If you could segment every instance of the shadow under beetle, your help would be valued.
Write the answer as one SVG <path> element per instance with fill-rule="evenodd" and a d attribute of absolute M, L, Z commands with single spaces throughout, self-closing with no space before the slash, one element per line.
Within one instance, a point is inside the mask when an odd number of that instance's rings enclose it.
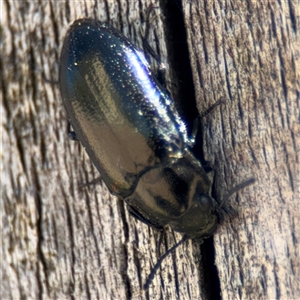
<path fill-rule="evenodd" d="M 203 167 L 190 150 L 194 143 L 187 135 L 186 126 L 178 114 L 169 93 L 160 85 L 152 74 L 145 58 L 120 32 L 96 20 L 90 19 L 81 19 L 73 22 L 66 35 L 61 54 L 59 76 L 61 95 L 70 122 L 78 138 L 101 175 L 111 193 L 123 199 L 128 205 L 130 213 L 140 220 L 157 228 L 162 228 L 166 225 L 183 234 L 184 238 L 169 251 L 165 255 L 188 238 L 206 238 L 212 235 L 218 223 L 218 212 L 221 206 L 209 195 L 212 185 Z M 156 266 L 145 286 L 147 289 L 157 267 Z"/>

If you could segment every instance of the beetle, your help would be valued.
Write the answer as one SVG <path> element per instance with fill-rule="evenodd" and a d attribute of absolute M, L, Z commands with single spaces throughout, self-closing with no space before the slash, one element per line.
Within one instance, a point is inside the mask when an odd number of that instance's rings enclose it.
<path fill-rule="evenodd" d="M 144 57 L 136 47 L 118 31 L 99 21 L 85 18 L 77 20 L 71 25 L 66 35 L 61 53 L 59 76 L 61 94 L 68 118 L 76 134 L 111 193 L 127 202 L 130 213 L 140 220 L 157 228 L 162 228 L 167 225 L 184 235 L 184 240 L 188 238 L 206 238 L 212 235 L 218 225 L 218 213 L 220 206 L 217 201 L 210 196 L 212 185 L 204 168 L 192 152 L 193 138 L 188 137 L 186 126 L 175 108 L 173 100 L 165 88 L 157 81 Z"/>

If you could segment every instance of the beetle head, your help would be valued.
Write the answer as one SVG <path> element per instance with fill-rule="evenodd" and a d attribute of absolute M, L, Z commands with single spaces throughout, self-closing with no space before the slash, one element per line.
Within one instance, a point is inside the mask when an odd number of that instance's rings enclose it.
<path fill-rule="evenodd" d="M 203 239 L 211 236 L 216 229 L 218 222 L 216 207 L 216 201 L 208 195 L 196 192 L 193 196 L 191 204 L 188 210 L 174 222 L 171 222 L 171 227 L 175 230 L 181 232 L 185 234 L 190 238 L 196 239 L 200 238 Z"/>

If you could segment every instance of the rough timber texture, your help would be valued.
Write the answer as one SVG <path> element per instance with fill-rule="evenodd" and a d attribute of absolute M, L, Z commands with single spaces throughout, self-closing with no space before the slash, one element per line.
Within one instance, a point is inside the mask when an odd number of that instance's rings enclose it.
<path fill-rule="evenodd" d="M 66 119 L 57 84 L 59 57 L 63 39 L 69 24 L 78 18 L 88 16 L 104 21 L 119 29 L 137 45 L 141 45 L 141 33 L 144 29 L 143 17 L 151 1 L 28 1 L 6 1 L 1 2 L 0 44 L 1 100 L 1 187 L 0 212 L 1 251 L 0 299 L 208 299 L 214 293 L 207 284 L 212 278 L 203 275 L 200 248 L 197 243 L 187 242 L 165 260 L 148 292 L 144 292 L 141 288 L 151 268 L 165 248 L 173 245 L 181 236 L 169 230 L 159 248 L 159 233 L 129 216 L 123 202 L 110 195 L 104 183 L 83 187 L 79 186 L 100 176 L 80 145 L 69 140 L 66 134 Z M 298 299 L 300 294 L 299 279 L 299 247 L 300 183 L 299 166 L 300 134 L 299 67 L 300 63 L 299 22 L 299 4 L 295 1 L 184 1 L 183 8 L 197 103 L 199 112 L 204 111 L 221 97 L 227 101 L 203 119 L 204 157 L 211 162 L 215 172 L 214 195 L 221 199 L 229 188 L 250 177 L 255 176 L 258 183 L 241 191 L 230 201 L 238 211 L 237 217 L 225 221 L 214 236 L 214 243 L 220 290 L 223 299 Z M 167 65 L 172 53 L 166 27 L 165 17 L 168 13 L 163 3 L 153 2 L 155 6 L 160 8 L 154 9 L 149 41 Z"/>
<path fill-rule="evenodd" d="M 237 197 L 238 217 L 233 220 L 227 220 L 215 236 L 216 265 L 218 269 L 222 299 L 296 299 L 300 297 L 299 265 L 300 241 L 300 84 L 300 54 L 299 1 L 184 1 L 184 9 L 194 81 L 199 110 L 212 105 L 216 99 L 223 98 L 227 103 L 207 117 L 204 133 L 206 159 L 217 166 L 216 179 L 219 188 L 218 195 L 222 195 L 224 187 L 229 187 L 250 176 L 254 176 L 257 180 L 256 184 L 244 190 L 243 197 Z"/>

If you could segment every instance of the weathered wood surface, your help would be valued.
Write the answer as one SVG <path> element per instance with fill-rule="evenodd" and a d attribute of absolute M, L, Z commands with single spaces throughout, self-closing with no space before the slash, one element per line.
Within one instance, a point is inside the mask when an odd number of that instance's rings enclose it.
<path fill-rule="evenodd" d="M 180 239 L 180 235 L 170 231 L 159 249 L 157 242 L 159 233 L 129 216 L 123 202 L 110 195 L 104 183 L 80 189 L 80 184 L 88 182 L 99 176 L 80 144 L 69 141 L 66 134 L 66 119 L 57 84 L 47 83 L 43 77 L 57 81 L 60 48 L 69 24 L 77 18 L 88 16 L 104 21 L 119 29 L 137 45 L 141 45 L 141 35 L 146 25 L 141 21 L 151 1 L 8 1 L 2 2 L 0 54 L 1 88 L 1 218 L 1 299 L 207 299 L 221 295 L 222 299 L 300 299 L 299 262 L 300 175 L 299 170 L 300 132 L 299 70 L 300 66 L 299 17 L 299 4 L 295 1 L 270 2 L 260 1 L 247 2 L 243 1 L 183 1 L 185 22 L 198 109 L 200 114 L 220 98 L 225 98 L 226 104 L 217 108 L 203 120 L 203 150 L 206 159 L 211 162 L 215 170 L 214 195 L 220 200 L 229 188 L 253 175 L 257 180 L 256 184 L 237 193 L 229 201 L 239 211 L 235 218 L 226 218 L 211 241 L 205 242 L 201 255 L 199 245 L 190 241 L 177 249 L 176 253 L 165 260 L 148 292 L 142 291 L 141 286 L 160 253 Z M 162 6 L 154 10 L 149 42 L 169 67 L 170 89 L 176 97 L 176 74 L 168 60 L 173 57 L 172 44 L 177 47 L 167 26 L 172 23 L 172 12 Z M 218 277 L 208 272 L 211 265 L 202 264 L 201 257 L 208 257 L 206 244 L 214 246 Z M 184 107 L 187 99 L 179 99 Z M 153 2 L 156 7 L 163 3 Z"/>
<path fill-rule="evenodd" d="M 299 243 L 300 233 L 300 163 L 299 159 L 300 145 L 300 76 L 299 1 L 231 1 L 221 3 L 214 1 L 198 1 L 197 5 L 190 1 L 186 1 L 185 9 L 192 65 L 197 99 L 204 99 L 205 108 L 222 96 L 228 103 L 208 118 L 204 133 L 206 158 L 217 165 L 216 179 L 221 187 L 219 194 L 223 193 L 224 187 L 233 185 L 238 181 L 252 175 L 257 179 L 257 184 L 242 192 L 245 196 L 236 198 L 239 211 L 238 218 L 225 222 L 214 238 L 217 265 L 223 299 L 300 299 Z"/>

